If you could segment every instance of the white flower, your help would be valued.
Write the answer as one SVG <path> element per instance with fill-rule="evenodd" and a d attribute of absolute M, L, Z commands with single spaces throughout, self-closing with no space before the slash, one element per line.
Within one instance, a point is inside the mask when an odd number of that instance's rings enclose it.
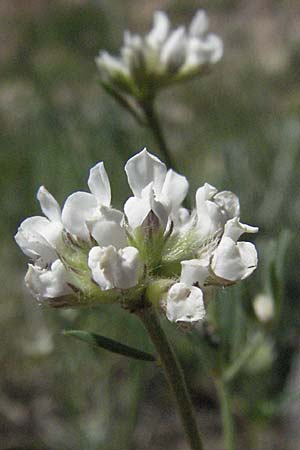
<path fill-rule="evenodd" d="M 189 286 L 182 282 L 174 284 L 168 291 L 166 308 L 166 314 L 168 319 L 173 322 L 189 322 L 193 323 L 203 319 L 205 315 L 205 310 L 203 300 L 203 295 L 202 290 L 198 288 L 193 286 Z"/>
<path fill-rule="evenodd" d="M 210 271 L 210 263 L 209 254 L 208 258 L 185 260 L 181 262 L 181 272 L 180 281 L 185 283 L 187 285 L 192 286 L 196 284 L 199 286 L 203 287 L 207 278 L 208 278 Z"/>
<path fill-rule="evenodd" d="M 183 25 L 172 31 L 168 17 L 164 11 L 158 11 L 154 13 L 153 26 L 150 32 L 144 37 L 134 35 L 127 31 L 124 34 L 124 42 L 121 52 L 121 58 L 110 57 L 107 52 L 101 51 L 95 61 L 104 82 L 110 84 L 113 89 L 122 91 L 126 95 L 130 94 L 139 97 L 147 97 L 150 91 L 166 86 L 174 81 L 183 80 L 202 72 L 203 68 L 215 63 L 221 59 L 223 52 L 222 40 L 214 34 L 207 33 L 208 27 L 208 20 L 204 11 L 199 9 L 187 30 Z"/>
<path fill-rule="evenodd" d="M 115 288 L 126 289 L 133 287 L 138 283 L 140 272 L 140 259 L 138 250 L 134 247 L 128 247 L 118 250 L 113 246 L 106 247 L 94 247 L 90 250 L 88 260 L 88 265 L 91 270 L 92 276 L 95 282 L 99 285 L 102 290 L 107 290 Z"/>
<path fill-rule="evenodd" d="M 176 214 L 180 207 L 182 202 L 186 196 L 188 189 L 188 182 L 184 176 L 178 174 L 172 170 L 167 171 L 165 164 L 161 162 L 158 158 L 144 150 L 131 158 L 126 164 L 125 169 L 130 187 L 134 195 L 128 199 L 124 206 L 124 211 L 130 227 L 133 229 L 141 225 L 151 210 L 158 218 L 163 229 L 165 228 L 169 218 Z"/>
<path fill-rule="evenodd" d="M 105 73 L 108 78 L 113 77 L 111 78 L 118 77 L 125 77 L 123 78 L 129 77 L 130 73 L 128 68 L 121 59 L 111 56 L 107 51 L 101 51 L 99 55 L 95 60 L 97 65 L 99 69 Z"/>
<path fill-rule="evenodd" d="M 216 276 L 225 280 L 235 282 L 246 278 L 257 268 L 257 254 L 254 244 L 247 242 L 236 242 L 243 233 L 255 233 L 258 231 L 258 227 L 253 227 L 240 223 L 238 218 L 233 218 L 226 223 L 223 235 L 218 246 L 215 251 L 212 258 L 211 267 Z"/>
<path fill-rule="evenodd" d="M 30 265 L 24 282 L 39 301 L 47 301 L 53 306 L 74 306 L 117 301 L 125 302 L 129 308 L 141 299 L 141 307 L 145 306 L 143 302 L 165 304 L 168 320 L 175 322 L 196 322 L 204 318 L 205 311 L 203 299 L 208 285 L 228 285 L 248 277 L 257 267 L 257 253 L 253 243 L 237 241 L 242 234 L 258 232 L 257 228 L 240 223 L 239 218 L 240 210 L 238 197 L 230 191 L 218 192 L 216 188 L 206 183 L 196 192 L 196 208 L 191 212 L 181 206 L 188 190 L 188 180 L 167 167 L 156 157 L 144 149 L 128 160 L 125 170 L 133 196 L 126 201 L 123 213 L 111 207 L 111 188 L 103 163 L 96 164 L 90 171 L 88 183 L 91 192 L 76 192 L 68 197 L 62 211 L 53 196 L 43 187 L 39 189 L 37 197 L 46 217 L 32 217 L 22 222 L 15 237 L 16 241 L 23 251 L 34 262 Z M 164 29 L 167 36 L 168 23 L 162 17 L 157 15 L 155 29 L 149 39 L 153 46 L 161 46 L 158 30 Z M 205 16 L 198 15 L 198 27 L 205 28 Z M 139 46 L 140 39 L 128 36 L 127 40 L 134 39 Z M 195 33 L 194 24 L 190 33 Z"/>
<path fill-rule="evenodd" d="M 207 17 L 204 10 L 199 10 L 196 14 L 191 23 L 189 30 L 189 37 L 187 41 L 186 58 L 185 63 L 181 68 L 180 72 L 182 75 L 191 73 L 194 71 L 199 71 L 203 66 L 216 63 L 223 57 L 223 43 L 220 37 L 214 34 L 207 34 L 208 26 L 209 25 Z"/>
<path fill-rule="evenodd" d="M 219 234 L 223 231 L 225 223 L 229 220 L 240 215 L 240 206 L 238 197 L 233 193 L 229 191 L 223 191 L 218 193 L 217 189 L 206 182 L 202 187 L 198 188 L 196 195 L 197 229 L 201 236 L 212 237 L 217 234 Z"/>
<path fill-rule="evenodd" d="M 253 305 L 254 311 L 258 319 L 262 322 L 268 322 L 274 318 L 275 312 L 274 302 L 271 296 L 267 294 L 261 293 L 255 297 L 253 301 Z"/>
<path fill-rule="evenodd" d="M 92 168 L 88 179 L 88 183 L 91 193 L 83 192 L 76 192 L 68 197 L 64 205 L 62 213 L 62 221 L 65 229 L 74 235 L 78 238 L 90 242 L 90 235 L 97 241 L 99 245 L 105 245 L 114 244 L 119 247 L 126 245 L 126 236 L 121 224 L 123 216 L 121 212 L 110 207 L 111 197 L 111 192 L 109 180 L 103 164 L 104 163 L 100 162 Z"/>
<path fill-rule="evenodd" d="M 49 269 L 43 268 L 30 264 L 25 278 L 26 285 L 35 297 L 40 301 L 49 298 L 55 298 L 74 293 L 68 285 L 68 273 L 60 260 L 56 259 L 51 265 Z"/>
<path fill-rule="evenodd" d="M 16 242 L 25 254 L 42 267 L 44 267 L 57 259 L 57 255 L 56 250 L 61 244 L 63 226 L 61 222 L 61 213 L 59 205 L 52 195 L 42 186 L 38 189 L 37 197 L 40 203 L 41 208 L 46 217 L 36 216 L 25 219 L 21 224 L 15 236 Z"/>
<path fill-rule="evenodd" d="M 164 12 L 160 11 L 155 11 L 153 18 L 153 27 L 151 31 L 147 35 L 145 38 L 146 43 L 148 44 L 150 48 L 159 50 L 162 46 L 167 38 L 170 28 L 170 22 L 168 16 Z"/>

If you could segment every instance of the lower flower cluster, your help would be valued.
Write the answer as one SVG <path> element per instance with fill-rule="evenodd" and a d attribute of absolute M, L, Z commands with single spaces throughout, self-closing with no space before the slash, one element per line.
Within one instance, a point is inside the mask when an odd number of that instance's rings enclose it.
<path fill-rule="evenodd" d="M 182 206 L 188 191 L 188 180 L 170 169 L 156 157 L 144 149 L 126 162 L 125 170 L 133 195 L 125 202 L 124 213 L 112 207 L 110 183 L 102 161 L 91 169 L 88 180 L 89 192 L 75 192 L 66 199 L 62 210 L 52 195 L 43 187 L 39 188 L 37 196 L 44 216 L 30 217 L 22 222 L 15 237 L 17 243 L 30 260 L 25 280 L 26 285 L 39 302 L 45 302 L 56 307 L 72 307 L 117 301 L 138 307 L 144 305 L 145 299 L 160 306 L 166 313 L 168 320 L 175 322 L 197 322 L 205 317 L 204 300 L 208 286 L 228 286 L 246 278 L 254 271 L 257 265 L 257 251 L 252 243 L 238 241 L 242 233 L 256 233 L 258 229 L 240 222 L 240 209 L 238 197 L 230 191 L 218 192 L 216 188 L 206 183 L 197 189 L 194 210 L 190 212 Z"/>

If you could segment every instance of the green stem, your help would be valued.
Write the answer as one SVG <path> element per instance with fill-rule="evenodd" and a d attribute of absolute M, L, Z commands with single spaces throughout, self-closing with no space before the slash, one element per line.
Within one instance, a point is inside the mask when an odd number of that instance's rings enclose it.
<path fill-rule="evenodd" d="M 159 356 L 161 365 L 172 391 L 182 422 L 190 446 L 190 450 L 203 450 L 203 446 L 197 426 L 193 408 L 181 368 L 174 352 L 161 326 L 156 313 L 153 307 L 146 307 L 136 312 L 143 323 Z"/>
<path fill-rule="evenodd" d="M 154 103 L 152 99 L 148 99 L 148 100 L 141 102 L 140 105 L 143 111 L 149 128 L 150 128 L 159 148 L 164 157 L 166 164 L 169 168 L 172 168 L 178 172 L 177 166 L 171 155 L 171 153 L 168 148 L 165 137 L 155 110 Z M 188 196 L 184 201 L 184 206 L 190 210 L 190 202 Z"/>
<path fill-rule="evenodd" d="M 236 448 L 235 441 L 235 437 L 234 422 L 231 409 L 230 394 L 229 395 L 228 385 L 221 377 L 215 380 L 217 392 L 220 404 L 222 422 L 224 443 L 224 450 L 235 450 Z"/>
<path fill-rule="evenodd" d="M 146 118 L 149 128 L 150 128 L 160 150 L 164 157 L 166 163 L 168 167 L 176 168 L 170 152 L 167 145 L 162 129 L 155 110 L 153 100 L 148 100 L 143 102 L 142 102 L 141 106 Z"/>

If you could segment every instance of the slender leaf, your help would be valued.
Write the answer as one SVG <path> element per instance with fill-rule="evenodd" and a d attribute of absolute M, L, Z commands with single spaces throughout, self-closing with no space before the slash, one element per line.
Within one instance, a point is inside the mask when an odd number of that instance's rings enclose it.
<path fill-rule="evenodd" d="M 126 345 L 114 340 L 94 333 L 80 330 L 68 330 L 63 332 L 64 335 L 74 337 L 89 344 L 102 348 L 109 351 L 129 357 L 135 359 L 152 362 L 156 361 L 156 357 L 151 354 L 134 348 Z"/>

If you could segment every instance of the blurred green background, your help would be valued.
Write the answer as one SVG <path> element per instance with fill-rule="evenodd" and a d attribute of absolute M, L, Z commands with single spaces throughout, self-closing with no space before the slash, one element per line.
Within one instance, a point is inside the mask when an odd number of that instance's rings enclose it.
<path fill-rule="evenodd" d="M 165 382 L 155 367 L 91 349 L 60 334 L 64 328 L 84 328 L 150 350 L 151 346 L 140 324 L 132 317 L 118 308 L 105 306 L 96 310 L 60 312 L 38 307 L 22 284 L 27 261 L 13 241 L 13 236 L 20 222 L 27 216 L 40 214 L 35 195 L 41 183 L 61 202 L 74 190 L 85 190 L 89 167 L 103 159 L 112 184 L 114 206 L 121 207 L 129 193 L 123 170 L 124 161 L 144 146 L 159 156 L 159 151 L 148 131 L 140 128 L 99 86 L 94 58 L 101 48 L 117 54 L 125 28 L 143 33 L 150 29 L 153 11 L 161 8 L 169 13 L 173 24 L 189 23 L 197 8 L 206 8 L 211 20 L 211 30 L 224 37 L 225 57 L 206 78 L 197 79 L 162 93 L 158 103 L 160 115 L 172 153 L 182 174 L 188 177 L 193 191 L 206 180 L 221 189 L 230 189 L 238 194 L 241 200 L 243 221 L 261 227 L 256 242 L 260 255 L 259 269 L 241 290 L 235 289 L 222 293 L 223 302 L 242 301 L 248 311 L 254 297 L 266 289 L 268 262 L 282 240 L 284 230 L 289 230 L 291 238 L 285 258 L 279 254 L 277 260 L 283 304 L 280 322 L 269 331 L 272 350 L 251 361 L 234 388 L 234 409 L 238 424 L 240 448 L 262 450 L 299 450 L 300 386 L 294 386 L 300 371 L 297 367 L 300 332 L 299 224 L 300 220 L 300 5 L 298 0 L 236 0 L 186 1 L 30 0 L 0 0 L 1 39 L 0 44 L 1 82 L 0 86 L 1 244 L 0 351 L 0 449 L 77 450 L 186 450 L 181 428 L 173 408 Z M 220 423 L 214 386 L 203 372 L 196 336 L 165 324 L 184 366 L 206 445 L 209 450 L 221 450 Z M 283 394 L 286 401 L 277 405 Z M 290 388 L 293 395 L 285 397 Z"/>

